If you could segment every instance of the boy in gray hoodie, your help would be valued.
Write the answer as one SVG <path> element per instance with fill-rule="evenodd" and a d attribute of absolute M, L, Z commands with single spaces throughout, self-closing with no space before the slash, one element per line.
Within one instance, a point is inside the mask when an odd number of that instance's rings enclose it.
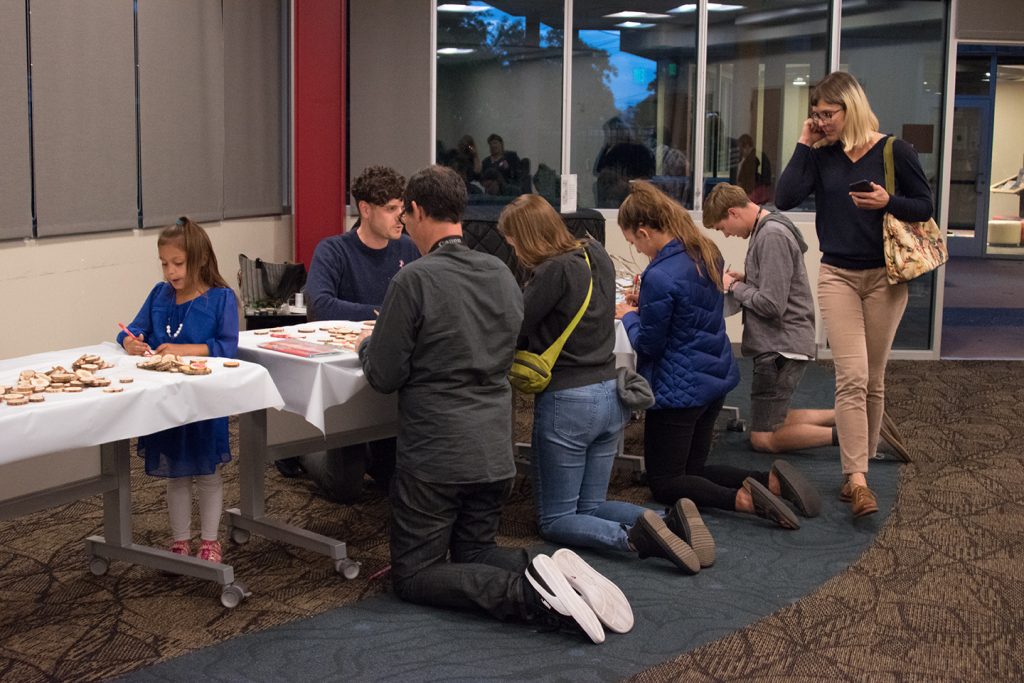
<path fill-rule="evenodd" d="M 742 356 L 753 358 L 754 367 L 751 394 L 751 446 L 758 451 L 776 453 L 837 444 L 834 410 L 789 409 L 791 398 L 816 350 L 814 304 L 803 257 L 808 247 L 798 229 L 782 214 L 769 211 L 750 201 L 743 188 L 725 182 L 716 186 L 704 201 L 703 220 L 705 227 L 721 231 L 727 237 L 750 239 L 743 272 L 726 270 L 723 281 L 728 297 L 741 307 L 744 325 L 741 348 Z"/>

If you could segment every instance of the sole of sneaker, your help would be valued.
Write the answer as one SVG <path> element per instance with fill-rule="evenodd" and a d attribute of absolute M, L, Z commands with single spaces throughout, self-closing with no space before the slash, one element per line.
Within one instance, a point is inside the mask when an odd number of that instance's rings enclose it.
<path fill-rule="evenodd" d="M 578 592 L 608 630 L 618 633 L 628 633 L 634 626 L 634 615 L 626 597 L 613 582 L 601 574 L 573 551 L 564 548 L 557 551 L 550 557 L 571 586 Z"/>
<path fill-rule="evenodd" d="M 799 520 L 793 512 L 781 498 L 777 497 L 758 481 L 748 477 L 742 484 L 751 496 L 755 510 L 755 514 L 760 517 L 771 520 L 783 528 L 793 530 L 800 528 Z"/>
<path fill-rule="evenodd" d="M 604 630 L 599 619 L 594 611 L 572 587 L 552 559 L 545 555 L 536 555 L 527 571 L 527 579 L 538 593 L 545 604 L 561 615 L 572 618 L 588 637 L 596 644 L 604 643 L 605 637 Z M 531 571 L 536 572 L 537 578 L 531 575 Z"/>
<path fill-rule="evenodd" d="M 699 572 L 701 566 L 700 561 L 695 551 L 682 539 L 669 530 L 663 519 L 654 511 L 646 510 L 635 523 L 642 525 L 648 535 L 659 547 L 665 557 L 686 573 L 695 574 Z"/>
<path fill-rule="evenodd" d="M 689 499 L 683 498 L 678 500 L 673 507 L 673 514 L 681 526 L 682 537 L 692 547 L 698 558 L 702 569 L 714 565 L 716 549 L 715 541 L 703 521 L 695 504 Z"/>
<path fill-rule="evenodd" d="M 816 488 L 793 466 L 784 460 L 778 460 L 772 463 L 772 470 L 779 481 L 782 498 L 791 501 L 803 516 L 810 518 L 820 515 L 822 505 L 820 496 Z"/>

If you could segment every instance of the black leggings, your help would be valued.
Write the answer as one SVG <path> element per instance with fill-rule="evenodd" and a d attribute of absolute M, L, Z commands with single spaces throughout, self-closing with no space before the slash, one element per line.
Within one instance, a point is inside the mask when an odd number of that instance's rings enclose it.
<path fill-rule="evenodd" d="M 735 496 L 745 478 L 751 477 L 767 486 L 769 473 L 745 470 L 727 466 L 705 466 L 711 447 L 715 422 L 724 402 L 724 397 L 704 406 L 647 410 L 645 416 L 645 465 L 649 484 L 654 498 L 662 504 L 672 505 L 680 498 L 691 498 L 700 508 L 705 506 L 728 510 L 735 510 Z"/>

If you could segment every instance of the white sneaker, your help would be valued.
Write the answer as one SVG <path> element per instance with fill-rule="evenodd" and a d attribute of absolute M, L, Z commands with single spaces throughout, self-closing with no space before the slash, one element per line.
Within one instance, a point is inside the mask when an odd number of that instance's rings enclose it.
<path fill-rule="evenodd" d="M 579 593 L 601 621 L 609 630 L 619 633 L 626 633 L 631 630 L 634 624 L 634 617 L 630 604 L 621 590 L 610 580 L 601 574 L 573 551 L 565 548 L 556 551 L 551 558 L 571 586 Z"/>
<path fill-rule="evenodd" d="M 594 611 L 570 585 L 551 557 L 542 554 L 536 556 L 529 565 L 525 574 L 527 579 L 539 595 L 543 603 L 556 615 L 560 615 L 560 621 L 569 621 L 580 628 L 594 643 L 604 643 L 605 635 L 601 623 Z"/>

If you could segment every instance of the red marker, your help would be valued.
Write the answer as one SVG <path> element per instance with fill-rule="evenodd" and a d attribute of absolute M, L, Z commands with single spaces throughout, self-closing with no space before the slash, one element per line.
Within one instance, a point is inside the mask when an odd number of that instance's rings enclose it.
<path fill-rule="evenodd" d="M 118 326 L 131 338 L 136 341 L 140 341 L 138 337 L 131 332 L 123 323 L 117 322 Z M 152 355 L 152 350 L 148 348 L 147 344 L 147 350 L 143 355 Z"/>
<path fill-rule="evenodd" d="M 138 337 L 131 332 L 123 323 L 117 322 L 118 326 L 130 337 L 134 340 L 138 341 Z"/>

